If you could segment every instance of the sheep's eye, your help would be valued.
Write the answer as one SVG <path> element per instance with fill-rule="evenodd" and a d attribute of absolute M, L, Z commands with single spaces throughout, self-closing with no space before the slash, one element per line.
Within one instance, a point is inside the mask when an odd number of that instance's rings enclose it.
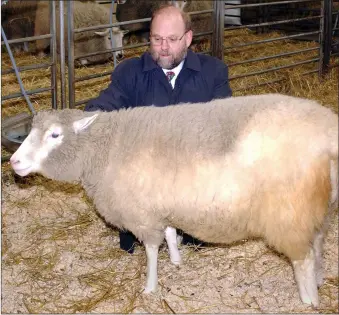
<path fill-rule="evenodd" d="M 59 134 L 54 132 L 51 134 L 52 139 L 53 138 L 58 138 L 59 136 Z"/>

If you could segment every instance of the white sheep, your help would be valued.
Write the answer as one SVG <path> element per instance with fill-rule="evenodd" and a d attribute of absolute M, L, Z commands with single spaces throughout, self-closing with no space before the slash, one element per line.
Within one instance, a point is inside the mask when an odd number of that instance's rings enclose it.
<path fill-rule="evenodd" d="M 175 240 L 175 228 L 209 243 L 229 243 L 246 238 L 259 237 L 291 260 L 302 302 L 319 306 L 317 287 L 324 283 L 321 268 L 322 245 L 329 209 L 338 201 L 338 118 L 331 110 L 320 105 L 314 101 L 276 94 L 217 99 L 207 103 L 162 107 L 143 107 L 112 112 L 83 112 L 79 110 L 40 112 L 34 117 L 31 132 L 11 159 L 12 167 L 18 175 L 23 176 L 36 171 L 49 178 L 66 181 L 79 181 L 93 200 L 98 211 L 110 224 L 132 231 L 145 245 L 147 257 L 147 275 L 146 292 L 156 291 L 157 285 L 157 261 L 158 249 L 166 234 L 172 262 L 180 263 L 180 257 Z"/>
<path fill-rule="evenodd" d="M 94 2 L 89 2 L 73 1 L 73 13 L 74 29 L 98 25 L 109 24 L 110 20 L 110 9 Z M 74 55 L 76 56 L 112 49 L 112 44 L 110 38 L 110 32 L 109 29 L 97 31 L 88 31 L 74 34 Z M 35 23 L 34 35 L 36 36 L 50 33 L 49 8 L 49 2 L 38 2 Z M 98 63 L 107 61 L 112 57 L 112 53 L 101 54 L 82 58 L 76 64 L 84 65 Z M 122 43 L 123 37 L 126 31 L 122 31 L 119 27 L 112 27 L 113 43 L 113 48 L 122 47 Z M 37 53 L 42 54 L 50 44 L 50 39 L 36 40 L 36 49 Z M 59 51 L 60 40 L 59 21 L 59 9 L 57 5 L 57 50 Z M 65 14 L 64 22 L 65 26 L 64 32 L 66 55 L 67 53 L 67 15 Z M 123 51 L 121 50 L 116 52 L 117 59 L 123 57 Z"/>

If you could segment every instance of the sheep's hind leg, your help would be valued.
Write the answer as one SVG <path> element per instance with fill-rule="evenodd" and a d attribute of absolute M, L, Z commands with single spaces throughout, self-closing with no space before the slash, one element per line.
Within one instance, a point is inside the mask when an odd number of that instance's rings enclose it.
<path fill-rule="evenodd" d="M 145 244 L 147 259 L 147 267 L 146 286 L 144 292 L 144 293 L 148 293 L 155 292 L 157 289 L 158 280 L 157 271 L 157 267 L 158 255 L 159 245 L 149 244 Z"/>
<path fill-rule="evenodd" d="M 302 260 L 296 260 L 292 261 L 293 269 L 294 267 L 295 278 L 298 286 L 300 297 L 303 303 L 311 304 L 315 307 L 318 307 L 319 303 L 318 291 L 316 277 L 316 266 L 314 249 L 310 248 L 308 255 Z"/>
<path fill-rule="evenodd" d="M 317 286 L 319 287 L 324 283 L 323 270 L 323 246 L 324 236 L 323 232 L 318 232 L 315 237 L 314 241 L 313 246 L 315 257 L 315 269 Z"/>
<path fill-rule="evenodd" d="M 171 262 L 175 265 L 180 265 L 182 261 L 181 258 L 180 253 L 178 249 L 177 236 L 176 229 L 172 227 L 167 227 L 165 230 L 165 238 L 168 246 L 170 258 Z"/>

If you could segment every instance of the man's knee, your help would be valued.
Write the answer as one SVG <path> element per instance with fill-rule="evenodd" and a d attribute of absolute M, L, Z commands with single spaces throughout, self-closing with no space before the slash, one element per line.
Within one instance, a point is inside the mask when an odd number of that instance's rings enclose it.
<path fill-rule="evenodd" d="M 121 231 L 119 232 L 120 242 L 120 248 L 126 251 L 131 254 L 134 252 L 135 244 L 138 242 L 136 238 L 131 232 L 127 231 Z"/>

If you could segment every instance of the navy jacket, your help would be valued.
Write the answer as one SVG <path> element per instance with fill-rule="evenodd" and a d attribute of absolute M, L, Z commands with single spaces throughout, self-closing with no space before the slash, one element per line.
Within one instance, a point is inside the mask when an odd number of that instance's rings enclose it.
<path fill-rule="evenodd" d="M 216 98 L 225 98 L 232 95 L 228 79 L 228 67 L 219 59 L 209 56 L 195 53 L 189 50 L 182 69 L 177 77 L 174 90 L 172 88 L 163 71 L 153 60 L 151 56 L 148 52 L 144 53 L 141 57 L 132 58 L 125 61 L 118 65 L 112 74 L 111 78 L 111 82 L 108 88 L 102 91 L 98 97 L 89 101 L 84 109 L 87 111 L 94 111 L 96 110 L 109 111 L 132 107 L 153 105 L 158 106 L 165 106 L 173 104 L 183 103 L 206 102 Z"/>

